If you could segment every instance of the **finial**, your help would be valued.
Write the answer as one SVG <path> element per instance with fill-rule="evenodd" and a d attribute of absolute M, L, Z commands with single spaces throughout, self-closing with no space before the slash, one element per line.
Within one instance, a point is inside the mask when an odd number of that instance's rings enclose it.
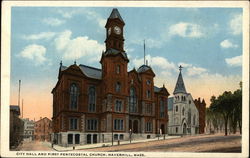
<path fill-rule="evenodd" d="M 163 82 L 163 86 L 165 89 L 165 84 Z"/>
<path fill-rule="evenodd" d="M 76 64 L 76 59 L 74 62 L 75 66 Z"/>
<path fill-rule="evenodd" d="M 183 67 L 180 65 L 179 67 L 180 73 Z"/>
<path fill-rule="evenodd" d="M 60 68 L 62 65 L 62 59 L 60 62 Z"/>

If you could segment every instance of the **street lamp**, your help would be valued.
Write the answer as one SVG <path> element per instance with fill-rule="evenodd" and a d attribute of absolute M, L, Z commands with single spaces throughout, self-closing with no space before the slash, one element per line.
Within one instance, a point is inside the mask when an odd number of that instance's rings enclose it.
<path fill-rule="evenodd" d="M 159 133 L 160 129 L 158 127 L 158 141 L 159 139 Z"/>
<path fill-rule="evenodd" d="M 130 142 L 131 144 L 131 139 L 132 131 L 131 129 L 129 130 L 130 134 Z"/>

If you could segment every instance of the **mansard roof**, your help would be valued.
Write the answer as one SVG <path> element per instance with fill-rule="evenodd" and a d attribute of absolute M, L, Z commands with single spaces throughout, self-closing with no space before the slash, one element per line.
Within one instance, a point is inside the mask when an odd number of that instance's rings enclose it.
<path fill-rule="evenodd" d="M 124 23 L 124 22 L 117 8 L 114 8 L 111 13 L 109 17 L 109 19 L 118 19 Z"/>
<path fill-rule="evenodd" d="M 173 97 L 169 97 L 168 100 L 168 111 L 172 111 L 173 109 L 173 104 L 174 98 Z"/>
<path fill-rule="evenodd" d="M 163 84 L 163 87 L 160 88 L 156 86 L 154 86 L 154 92 L 157 93 L 161 93 L 159 92 L 164 93 L 168 95 L 169 95 L 169 93 Z"/>
<path fill-rule="evenodd" d="M 154 86 L 154 92 L 160 92 L 161 90 L 161 88 Z"/>
<path fill-rule="evenodd" d="M 173 93 L 173 94 L 182 93 L 187 93 L 185 87 L 182 75 L 181 71 L 180 71 L 177 81 L 174 92 Z"/>
<path fill-rule="evenodd" d="M 137 71 L 139 73 L 144 72 L 150 69 L 151 69 L 151 67 L 147 65 L 143 65 L 139 67 Z"/>

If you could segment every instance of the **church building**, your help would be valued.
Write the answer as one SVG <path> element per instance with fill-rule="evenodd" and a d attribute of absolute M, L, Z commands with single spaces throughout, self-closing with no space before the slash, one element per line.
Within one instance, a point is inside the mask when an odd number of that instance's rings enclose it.
<path fill-rule="evenodd" d="M 204 134 L 205 122 L 205 113 L 202 113 L 204 108 L 205 108 L 205 101 L 200 102 L 200 99 L 194 101 L 191 94 L 187 93 L 183 79 L 181 71 L 182 71 L 182 67 L 180 66 L 179 68 L 180 72 L 177 81 L 173 94 L 174 95 L 173 97 L 169 97 L 168 102 L 168 113 L 169 117 L 168 134 L 171 135 L 191 135 L 198 134 L 203 132 Z M 201 110 L 201 115 L 200 113 Z"/>
<path fill-rule="evenodd" d="M 76 62 L 69 66 L 65 66 L 61 63 L 59 69 L 58 80 L 52 91 L 53 97 L 53 118 L 52 116 L 53 131 L 52 138 L 54 143 L 63 146 L 71 146 L 79 144 L 83 144 L 102 143 L 120 140 L 120 141 L 134 139 L 144 139 L 155 138 L 159 133 L 163 134 L 167 134 L 168 122 L 168 98 L 169 94 L 165 86 L 157 87 L 154 84 L 154 80 L 155 74 L 151 67 L 145 64 L 136 69 L 128 71 L 127 67 L 129 62 L 128 56 L 124 49 L 124 29 L 125 23 L 122 18 L 117 9 L 113 9 L 109 17 L 105 26 L 106 30 L 106 50 L 100 54 L 100 59 L 101 69 L 81 64 L 77 66 Z M 187 122 L 185 127 L 189 128 Z M 179 96 L 183 92 L 178 92 Z M 185 94 L 188 100 L 188 94 Z M 195 113 L 197 119 L 199 116 Z M 197 125 L 198 121 L 194 123 Z"/>

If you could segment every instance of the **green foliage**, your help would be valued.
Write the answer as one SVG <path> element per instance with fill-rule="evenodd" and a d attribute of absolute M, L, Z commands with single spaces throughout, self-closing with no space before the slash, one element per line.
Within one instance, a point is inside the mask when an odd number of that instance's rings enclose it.
<path fill-rule="evenodd" d="M 230 129 L 232 128 L 234 134 L 236 131 L 237 126 L 237 122 L 239 123 L 240 131 L 241 133 L 241 129 L 242 109 L 242 82 L 240 82 L 240 89 L 238 89 L 232 93 L 231 91 L 226 91 L 221 95 L 217 96 L 219 97 L 212 96 L 210 100 L 211 101 L 211 105 L 210 106 L 208 111 L 207 109 L 207 113 L 213 123 L 213 124 L 216 129 L 218 125 L 216 119 L 217 117 L 218 119 L 220 115 L 223 117 L 225 125 L 225 135 L 227 135 L 227 129 L 228 121 L 230 121 Z"/>

